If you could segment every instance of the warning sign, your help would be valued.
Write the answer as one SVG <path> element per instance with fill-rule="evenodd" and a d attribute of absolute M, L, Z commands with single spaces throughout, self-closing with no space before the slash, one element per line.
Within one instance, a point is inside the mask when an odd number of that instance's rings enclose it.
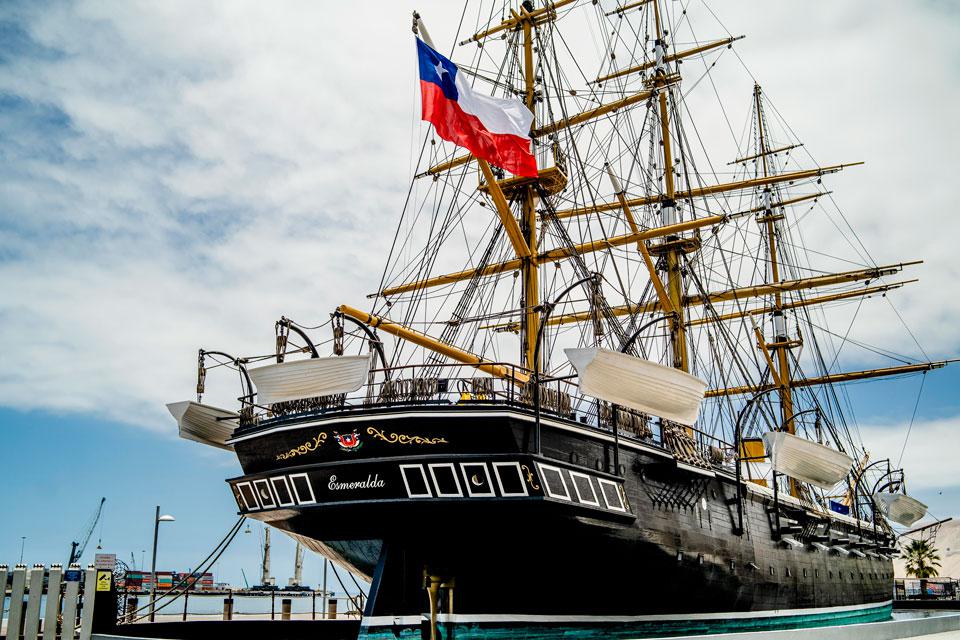
<path fill-rule="evenodd" d="M 112 571 L 97 571 L 96 582 L 96 592 L 110 591 L 112 579 Z"/>
<path fill-rule="evenodd" d="M 99 553 L 95 555 L 95 560 L 94 565 L 96 569 L 113 570 L 116 564 L 116 554 L 109 554 Z"/>

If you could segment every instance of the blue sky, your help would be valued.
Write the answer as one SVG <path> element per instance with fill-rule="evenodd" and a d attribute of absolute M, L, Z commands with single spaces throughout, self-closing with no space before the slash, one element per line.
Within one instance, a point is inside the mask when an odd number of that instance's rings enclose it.
<path fill-rule="evenodd" d="M 272 351 L 273 321 L 284 315 L 318 325 L 339 302 L 360 303 L 375 288 L 422 137 L 408 5 L 394 2 L 378 5 L 358 47 L 353 7 L 293 1 L 282 11 L 258 2 L 0 2 L 0 441 L 0 562 L 15 562 L 26 535 L 25 562 L 61 562 L 101 496 L 107 496 L 102 545 L 125 559 L 150 548 L 154 505 L 178 517 L 161 532 L 160 566 L 181 569 L 193 566 L 235 521 L 234 506 L 223 479 L 240 471 L 231 456 L 180 440 L 163 404 L 192 397 L 197 346 L 246 354 Z M 852 2 L 811 11 L 808 3 L 785 2 L 756 11 L 756 3 L 739 0 L 717 6 L 731 32 L 749 34 L 736 48 L 749 67 L 720 67 L 720 91 L 730 90 L 742 118 L 754 77 L 818 159 L 868 160 L 864 168 L 832 181 L 849 219 L 879 263 L 921 257 L 927 262 L 910 273 L 922 281 L 890 296 L 932 358 L 954 357 L 960 350 L 956 207 L 954 154 L 960 139 L 949 105 L 960 104 L 960 20 L 953 5 Z M 939 515 L 960 515 L 959 366 L 929 373 L 906 457 L 911 489 Z M 921 380 L 916 378 L 850 387 L 866 444 L 897 457 Z M 916 348 L 889 308 L 870 302 L 854 337 L 917 356 Z M 224 579 L 240 584 L 240 567 L 257 574 L 257 535 L 241 536 L 220 563 Z M 452 42 L 460 16 L 456 3 L 420 2 L 436 42 Z M 274 575 L 284 583 L 292 567 L 293 543 L 278 535 Z M 225 380 L 210 376 L 212 399 L 237 395 Z M 878 363 L 848 350 L 842 364 L 854 368 Z M 923 100 L 899 88 L 905 77 L 922 82 Z M 308 555 L 306 579 L 315 583 L 321 561 Z M 707 129 L 706 141 L 723 149 L 721 134 Z M 705 33 L 726 35 L 717 25 L 706 22 Z"/>
<path fill-rule="evenodd" d="M 86 416 L 4 410 L 0 413 L 5 451 L 16 452 L 5 457 L 2 475 L 12 489 L 3 500 L 4 518 L 0 530 L 0 558 L 11 565 L 19 559 L 21 539 L 25 535 L 24 562 L 65 563 L 73 540 L 79 540 L 101 497 L 107 497 L 102 518 L 86 550 L 84 561 L 92 561 L 97 544 L 126 562 L 150 565 L 155 507 L 175 516 L 176 522 L 161 524 L 158 551 L 158 570 L 181 570 L 196 567 L 237 520 L 236 507 L 224 479 L 240 474 L 239 465 L 229 453 L 210 450 L 176 438 L 174 426 L 165 435 Z M 260 523 L 251 520 L 251 534 L 240 533 L 216 566 L 218 579 L 242 586 L 241 567 L 252 584 L 260 578 Z M 294 543 L 283 535 L 274 535 L 274 575 L 280 585 L 292 576 Z M 322 561 L 311 553 L 305 558 L 304 577 L 311 586 L 321 583 Z"/>

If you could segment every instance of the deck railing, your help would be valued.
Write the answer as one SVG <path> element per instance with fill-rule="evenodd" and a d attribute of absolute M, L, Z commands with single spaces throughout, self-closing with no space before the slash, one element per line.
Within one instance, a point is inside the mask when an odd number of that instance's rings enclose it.
<path fill-rule="evenodd" d="M 503 367 L 509 374 L 504 377 L 481 375 L 471 369 L 464 374 L 465 365 L 431 363 L 370 370 L 368 383 L 353 393 L 309 398 L 265 406 L 257 404 L 248 396 L 241 397 L 241 429 L 247 429 L 276 422 L 291 416 L 326 416 L 355 413 L 378 408 L 413 406 L 417 407 L 467 405 L 483 406 L 496 405 L 534 412 L 536 397 L 528 370 L 513 363 L 488 363 Z M 541 377 L 539 399 L 542 417 L 572 421 L 585 428 L 610 435 L 615 420 L 618 426 L 617 436 L 670 450 L 671 440 L 664 435 L 681 427 L 626 407 L 615 407 L 606 402 L 579 393 L 572 376 Z M 716 466 L 730 464 L 734 447 L 717 436 L 684 425 L 681 430 L 691 436 L 692 443 L 703 459 Z"/>

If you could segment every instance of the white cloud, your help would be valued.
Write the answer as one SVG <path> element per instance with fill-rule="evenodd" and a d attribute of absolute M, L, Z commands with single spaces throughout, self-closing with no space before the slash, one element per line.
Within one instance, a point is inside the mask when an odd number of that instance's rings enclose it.
<path fill-rule="evenodd" d="M 955 416 L 936 420 L 916 420 L 907 439 L 909 422 L 875 425 L 861 425 L 860 429 L 867 449 L 874 454 L 873 461 L 889 457 L 895 467 L 903 452 L 901 467 L 905 469 L 907 486 L 910 491 L 918 490 L 943 489 L 960 486 L 960 466 L 957 462 L 959 448 L 954 445 L 960 428 L 960 417 Z"/>
<path fill-rule="evenodd" d="M 10 161 L 0 171 L 0 344 L 0 402 L 13 407 L 92 412 L 152 428 L 170 429 L 162 403 L 190 396 L 196 346 L 248 354 L 271 350 L 272 322 L 282 314 L 307 322 L 320 321 L 341 301 L 364 306 L 363 295 L 375 288 L 403 200 L 420 131 L 409 10 L 402 2 L 357 7 L 348 3 L 293 2 L 278 6 L 254 2 L 81 2 L 20 8 L 17 16 L 35 42 L 57 54 L 24 52 L 0 68 L 0 93 L 21 99 L 2 123 L 0 149 Z M 960 103 L 960 83 L 956 82 L 957 21 L 945 19 L 946 8 L 863 2 L 815 11 L 800 2 L 757 10 L 753 1 L 718 7 L 731 31 L 750 35 L 736 48 L 820 162 L 868 159 L 867 166 L 830 179 L 850 220 L 880 262 L 924 256 L 923 282 L 897 294 L 898 306 L 932 352 L 953 353 L 960 341 L 953 319 L 960 314 L 960 298 L 948 295 L 958 274 L 953 247 L 960 227 L 952 210 L 953 152 L 960 144 L 946 105 Z M 907 350 L 914 348 L 889 311 L 875 311 L 854 337 Z M 439 2 L 419 7 L 438 42 L 452 41 L 461 7 Z M 750 82 L 727 53 L 730 103 L 739 115 L 749 107 Z M 64 113 L 70 125 L 65 129 L 36 115 L 38 109 Z M 811 232 L 810 242 L 839 251 L 835 236 Z M 723 35 L 718 26 L 704 24 L 697 36 Z M 730 147 L 725 130 L 707 136 Z"/>

